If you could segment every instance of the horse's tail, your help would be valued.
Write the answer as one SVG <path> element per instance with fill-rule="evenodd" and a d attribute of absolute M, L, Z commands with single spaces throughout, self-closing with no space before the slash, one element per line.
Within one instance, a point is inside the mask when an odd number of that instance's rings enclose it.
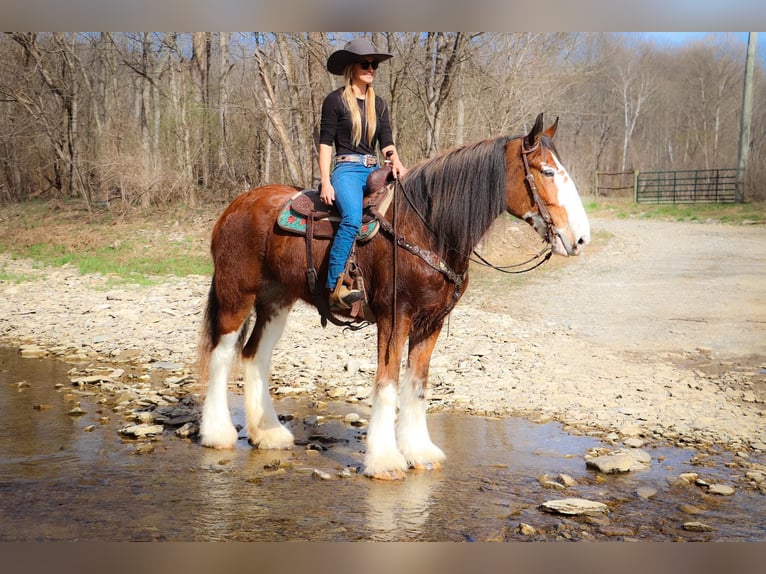
<path fill-rule="evenodd" d="M 208 295 L 200 337 L 198 352 L 198 371 L 200 376 L 200 380 L 207 380 L 210 355 L 220 339 L 220 334 L 218 325 L 219 303 L 216 291 L 214 278 L 212 279 Z"/>

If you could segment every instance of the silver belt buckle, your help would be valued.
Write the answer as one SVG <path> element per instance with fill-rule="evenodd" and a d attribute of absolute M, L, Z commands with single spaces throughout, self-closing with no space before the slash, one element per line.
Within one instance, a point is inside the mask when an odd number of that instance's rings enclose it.
<path fill-rule="evenodd" d="M 373 167 L 377 165 L 377 159 L 375 156 L 369 155 L 364 155 L 363 158 L 363 163 L 365 167 L 370 168 L 368 167 Z"/>

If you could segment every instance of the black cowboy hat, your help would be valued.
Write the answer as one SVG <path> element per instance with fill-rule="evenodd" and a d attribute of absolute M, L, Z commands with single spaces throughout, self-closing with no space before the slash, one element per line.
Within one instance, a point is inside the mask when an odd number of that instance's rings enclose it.
<path fill-rule="evenodd" d="M 343 49 L 337 50 L 330 55 L 327 61 L 327 70 L 334 75 L 343 75 L 346 67 L 350 64 L 354 63 L 365 57 L 371 58 L 378 62 L 384 61 L 393 57 L 392 54 L 379 52 L 372 42 L 366 38 L 355 38 L 345 44 Z"/>

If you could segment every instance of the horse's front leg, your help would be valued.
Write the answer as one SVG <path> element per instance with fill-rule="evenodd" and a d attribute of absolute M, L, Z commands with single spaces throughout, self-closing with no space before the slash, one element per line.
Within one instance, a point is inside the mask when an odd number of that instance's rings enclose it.
<path fill-rule="evenodd" d="M 441 469 L 441 463 L 446 457 L 442 450 L 431 442 L 426 420 L 427 406 L 426 396 L 428 372 L 432 353 L 440 332 L 439 328 L 428 336 L 418 337 L 410 333 L 410 344 L 407 369 L 400 388 L 400 407 L 397 428 L 397 439 L 398 447 L 410 466 L 417 469 Z"/>
<path fill-rule="evenodd" d="M 408 327 L 400 324 L 408 322 L 405 318 L 397 318 L 396 331 L 392 336 L 391 320 L 383 318 L 378 320 L 378 365 L 373 389 L 372 410 L 367 435 L 367 443 L 363 473 L 369 477 L 386 480 L 397 480 L 405 478 L 408 466 L 406 458 L 398 451 L 395 432 L 399 372 L 403 346 Z"/>
<path fill-rule="evenodd" d="M 292 448 L 294 441 L 292 433 L 280 423 L 272 402 L 269 390 L 270 369 L 273 351 L 284 330 L 291 305 L 279 308 L 256 307 L 256 322 L 251 335 L 243 351 L 243 369 L 244 373 L 246 426 L 250 442 L 261 449 L 283 449 Z"/>

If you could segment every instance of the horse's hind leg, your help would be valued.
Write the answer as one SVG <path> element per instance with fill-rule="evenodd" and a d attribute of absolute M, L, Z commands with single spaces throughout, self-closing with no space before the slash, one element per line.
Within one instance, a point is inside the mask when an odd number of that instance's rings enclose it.
<path fill-rule="evenodd" d="M 432 442 L 428 431 L 426 417 L 427 406 L 426 395 L 428 373 L 431 355 L 440 332 L 438 328 L 433 334 L 420 339 L 411 334 L 407 369 L 400 387 L 400 407 L 397 425 L 397 441 L 398 447 L 410 466 L 417 469 L 438 469 L 445 458 L 443 451 Z"/>
<path fill-rule="evenodd" d="M 228 405 L 228 380 L 232 365 L 240 349 L 239 339 L 242 328 L 253 305 L 254 297 L 231 289 L 225 290 L 222 298 L 217 276 L 214 276 L 208 296 L 200 347 L 200 362 L 201 374 L 207 381 L 207 388 L 202 410 L 200 429 L 200 441 L 203 446 L 224 449 L 234 448 L 238 438 L 238 432 L 232 423 Z"/>
<path fill-rule="evenodd" d="M 293 434 L 281 424 L 275 411 L 269 392 L 269 383 L 272 353 L 284 330 L 291 306 L 287 305 L 283 307 L 268 307 L 256 306 L 256 323 L 242 354 L 244 375 L 246 424 L 250 442 L 262 449 L 284 449 L 293 447 Z"/>
<path fill-rule="evenodd" d="M 203 446 L 223 449 L 234 448 L 238 438 L 237 430 L 232 423 L 228 405 L 228 376 L 238 348 L 239 330 L 221 336 L 218 343 L 210 354 L 208 369 L 208 384 L 203 406 L 200 428 L 200 441 Z"/>

